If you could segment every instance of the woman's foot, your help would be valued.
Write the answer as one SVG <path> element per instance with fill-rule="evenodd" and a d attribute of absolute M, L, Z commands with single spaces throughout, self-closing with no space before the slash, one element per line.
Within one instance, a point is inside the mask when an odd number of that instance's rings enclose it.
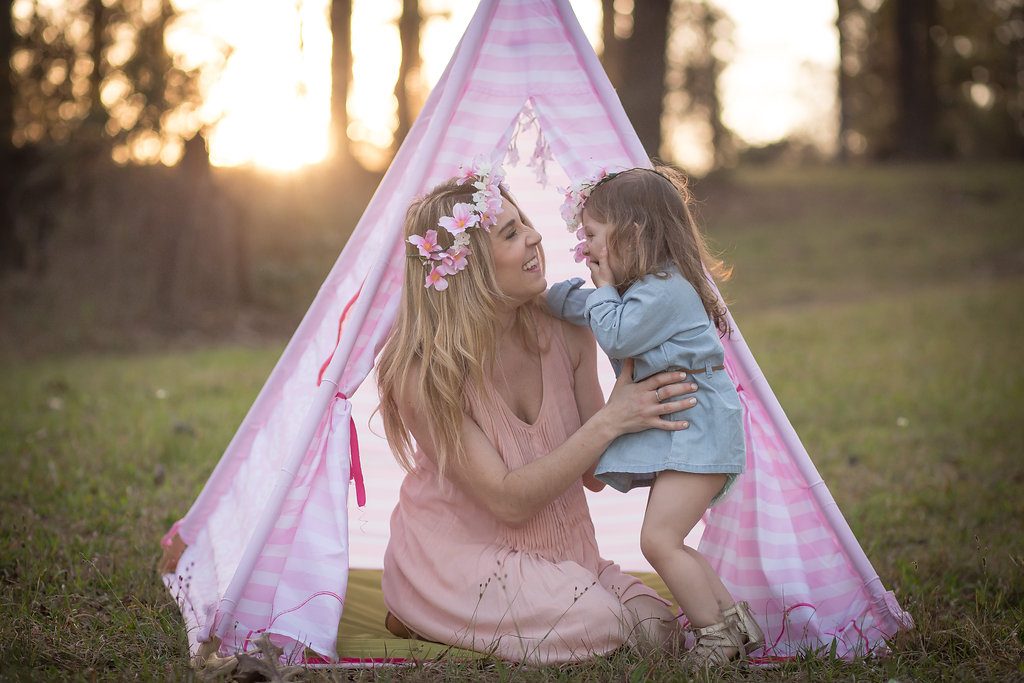
<path fill-rule="evenodd" d="M 391 634 L 399 638 L 408 639 L 422 639 L 419 635 L 410 629 L 389 611 L 388 611 L 385 618 L 385 627 Z"/>

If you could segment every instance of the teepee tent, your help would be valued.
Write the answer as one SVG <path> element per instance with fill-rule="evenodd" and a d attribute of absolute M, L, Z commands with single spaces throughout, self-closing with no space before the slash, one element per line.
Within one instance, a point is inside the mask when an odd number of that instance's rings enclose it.
<path fill-rule="evenodd" d="M 381 440 L 355 427 L 353 404 L 365 425 L 373 397 L 365 389 L 354 403 L 350 399 L 367 377 L 392 324 L 400 294 L 405 249 L 401 226 L 408 203 L 481 153 L 497 162 L 516 163 L 522 139 L 534 141 L 528 165 L 541 180 L 548 173 L 579 179 L 601 167 L 649 166 L 648 159 L 567 0 L 483 0 L 442 76 L 348 242 L 197 500 L 164 537 L 164 546 L 177 565 L 163 577 L 182 610 L 192 652 L 229 654 L 245 650 L 264 632 L 287 650 L 304 646 L 334 658 L 339 619 L 344 606 L 350 561 L 364 557 L 362 528 L 372 522 L 356 511 L 350 543 L 350 488 L 361 506 L 367 495 L 387 512 L 398 474 L 378 474 L 379 464 L 392 458 Z M 728 372 L 737 385 L 745 408 L 749 467 L 727 498 L 706 515 L 700 546 L 734 594 L 747 599 L 768 637 L 767 656 L 784 656 L 834 645 L 839 656 L 850 657 L 884 649 L 884 640 L 912 622 L 880 582 L 774 396 L 735 325 L 726 347 Z M 635 497 L 606 493 L 590 500 L 597 529 L 637 538 L 643 509 Z M 546 206 L 537 191 L 520 192 L 518 173 L 510 176 L 512 188 L 549 241 L 569 241 L 559 220 L 538 220 L 528 199 L 537 198 L 538 212 L 557 217 L 555 192 Z M 599 536 L 604 554 L 629 569 L 645 568 L 637 552 L 624 560 Z M 369 562 L 379 562 L 383 535 L 377 534 Z M 548 242 L 548 261 L 555 267 L 563 260 Z"/>

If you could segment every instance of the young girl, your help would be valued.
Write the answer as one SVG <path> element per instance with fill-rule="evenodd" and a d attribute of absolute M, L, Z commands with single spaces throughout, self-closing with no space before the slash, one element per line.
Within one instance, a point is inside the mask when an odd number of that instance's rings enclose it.
<path fill-rule="evenodd" d="M 578 257 L 585 257 L 596 289 L 581 290 L 579 278 L 555 284 L 548 292 L 548 305 L 556 316 L 577 324 L 590 326 L 599 345 L 611 359 L 617 376 L 625 358 L 633 358 L 635 382 L 664 370 L 682 370 L 698 387 L 696 407 L 667 417 L 689 421 L 689 429 L 673 432 L 650 430 L 620 436 L 606 449 L 594 471 L 595 478 L 623 492 L 642 485 L 651 487 L 641 534 L 641 551 L 668 586 L 690 623 L 696 641 L 690 656 L 700 665 L 723 663 L 763 646 L 763 635 L 744 603 L 736 603 L 704 556 L 682 542 L 708 507 L 720 499 L 746 466 L 742 408 L 735 388 L 724 369 L 724 351 L 719 337 L 729 331 L 726 313 L 704 271 L 727 277 L 721 262 L 711 258 L 688 206 L 685 178 L 672 168 L 658 166 L 654 170 L 638 168 L 600 176 L 576 185 L 567 195 L 562 215 L 583 241 L 577 250 Z"/>

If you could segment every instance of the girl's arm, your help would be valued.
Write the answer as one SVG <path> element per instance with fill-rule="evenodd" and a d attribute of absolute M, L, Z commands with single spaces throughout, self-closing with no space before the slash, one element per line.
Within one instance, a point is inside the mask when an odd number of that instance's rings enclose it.
<path fill-rule="evenodd" d="M 566 490 L 592 466 L 614 438 L 621 434 L 651 428 L 673 431 L 685 428 L 687 423 L 663 420 L 660 416 L 692 407 L 687 398 L 660 405 L 656 399 L 655 388 L 664 396 L 679 397 L 692 391 L 691 385 L 680 383 L 680 372 L 659 373 L 638 383 L 631 382 L 632 368 L 628 361 L 629 372 L 622 373 L 606 405 L 601 408 L 559 447 L 522 467 L 510 471 L 496 449 L 473 419 L 463 412 L 461 430 L 466 456 L 462 463 L 451 461 L 446 475 L 453 483 L 506 524 L 520 527 Z M 406 385 L 410 391 L 401 397 L 400 414 L 420 449 L 430 458 L 435 459 L 435 450 L 429 435 L 421 406 L 414 395 L 418 381 L 414 377 Z"/>
<path fill-rule="evenodd" d="M 680 293 L 676 292 L 672 280 L 661 280 L 648 276 L 633 286 L 621 297 L 610 284 L 593 291 L 587 299 L 587 315 L 590 319 L 590 327 L 605 353 L 614 358 L 626 358 L 639 355 L 667 341 L 680 331 L 681 322 L 679 307 Z"/>
<path fill-rule="evenodd" d="M 580 288 L 584 283 L 583 278 L 572 278 L 572 279 L 556 283 L 547 291 L 546 298 L 549 310 L 553 316 L 579 326 L 587 326 L 588 322 L 585 312 L 587 298 L 594 290 L 590 288 Z"/>

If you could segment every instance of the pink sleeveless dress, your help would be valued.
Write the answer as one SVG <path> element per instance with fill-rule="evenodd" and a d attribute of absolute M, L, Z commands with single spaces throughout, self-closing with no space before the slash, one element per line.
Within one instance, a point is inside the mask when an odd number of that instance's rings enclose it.
<path fill-rule="evenodd" d="M 578 661 L 610 651 L 625 643 L 630 627 L 622 606 L 628 599 L 645 594 L 665 602 L 639 579 L 622 572 L 617 565 L 600 557 L 582 483 L 578 481 L 520 528 L 508 527 L 448 480 L 439 485 L 434 463 L 419 450 L 415 454 L 416 472 L 406 475 L 391 520 L 391 535 L 385 555 L 382 588 L 387 608 L 410 628 L 428 639 L 521 662 L 544 664 Z M 496 448 L 511 471 L 558 448 L 581 424 L 574 396 L 574 374 L 560 322 L 541 315 L 543 395 L 541 411 L 534 425 L 519 419 L 492 388 L 468 391 L 471 415 Z"/>

